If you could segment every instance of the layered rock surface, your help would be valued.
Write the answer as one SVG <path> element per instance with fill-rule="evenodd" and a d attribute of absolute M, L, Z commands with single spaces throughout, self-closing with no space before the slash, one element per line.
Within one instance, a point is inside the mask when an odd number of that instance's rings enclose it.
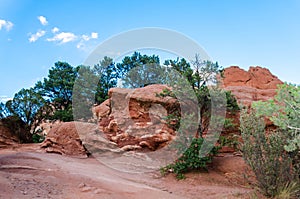
<path fill-rule="evenodd" d="M 115 143 L 124 150 L 141 149 L 146 149 L 155 150 L 164 146 L 174 138 L 175 134 L 175 130 L 171 128 L 167 124 L 165 118 L 170 114 L 175 112 L 173 111 L 178 111 L 180 107 L 178 101 L 174 98 L 169 96 L 161 97 L 158 95 L 165 89 L 171 90 L 165 85 L 150 85 L 145 87 L 135 89 L 115 88 L 109 89 L 109 99 L 102 104 L 94 108 L 94 115 L 98 117 L 100 129 L 105 133 L 109 140 Z"/>
<path fill-rule="evenodd" d="M 46 138 L 42 144 L 41 142 L 41 148 L 50 153 L 58 153 L 58 154 L 71 156 L 83 158 L 88 157 L 89 153 L 96 154 L 103 154 L 107 152 L 112 152 L 117 153 L 122 151 L 116 144 L 106 139 L 104 133 L 100 132 L 97 124 L 82 122 L 66 122 L 64 123 L 59 123 L 54 125 L 48 133 Z"/>
<path fill-rule="evenodd" d="M 67 122 L 65 123 L 61 123 L 53 126 L 49 132 L 48 133 L 46 138 L 42 144 L 41 143 L 41 147 L 45 149 L 46 152 L 52 153 L 56 153 L 64 155 L 83 157 L 87 157 L 87 154 L 85 149 L 82 144 L 82 142 L 79 136 L 77 127 L 75 122 Z M 87 123 L 87 124 L 83 125 L 86 130 L 87 131 L 91 131 L 95 130 L 95 126 L 92 125 Z"/>
<path fill-rule="evenodd" d="M 222 85 L 224 89 L 231 91 L 236 98 L 238 102 L 247 106 L 250 106 L 253 101 L 257 101 L 261 100 L 265 101 L 273 98 L 276 94 L 276 90 L 278 85 L 284 83 L 280 79 L 271 73 L 268 69 L 257 66 L 255 67 L 250 67 L 248 71 L 243 70 L 237 66 L 232 66 L 225 69 L 224 72 L 224 77 L 222 81 Z"/>

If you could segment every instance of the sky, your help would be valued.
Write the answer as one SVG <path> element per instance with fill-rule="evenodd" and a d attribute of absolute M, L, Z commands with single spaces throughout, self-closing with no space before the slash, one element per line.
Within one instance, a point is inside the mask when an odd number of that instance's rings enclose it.
<path fill-rule="evenodd" d="M 249 66 L 260 66 L 268 68 L 272 73 L 284 81 L 300 85 L 300 0 L 253 0 L 249 1 L 229 0 L 153 0 L 149 1 L 125 0 L 63 0 L 0 0 L 0 101 L 6 101 L 22 88 L 28 88 L 48 75 L 48 71 L 58 61 L 65 61 L 74 66 L 81 65 L 98 45 L 115 35 L 139 28 L 156 27 L 175 31 L 186 36 L 199 44 L 211 58 L 225 68 L 234 65 L 248 70 Z"/>

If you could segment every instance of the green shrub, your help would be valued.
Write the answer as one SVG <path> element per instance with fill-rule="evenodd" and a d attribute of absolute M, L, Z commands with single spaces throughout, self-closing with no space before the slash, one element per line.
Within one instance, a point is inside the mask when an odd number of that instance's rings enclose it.
<path fill-rule="evenodd" d="M 238 139 L 238 135 L 234 134 L 231 134 L 227 136 L 220 136 L 219 141 L 219 143 L 221 147 L 226 146 L 234 148 L 236 151 L 239 150 L 240 150 L 240 141 Z"/>
<path fill-rule="evenodd" d="M 289 84 L 283 84 L 278 87 L 277 91 L 277 95 L 271 100 L 264 102 L 261 101 L 253 103 L 253 107 L 256 111 L 258 115 L 266 117 L 271 120 L 275 126 L 285 135 L 286 141 L 284 148 L 286 152 L 288 152 L 293 162 L 293 165 L 299 176 L 300 176 L 300 86 Z"/>
<path fill-rule="evenodd" d="M 264 195 L 271 197 L 279 196 L 283 190 L 289 190 L 284 188 L 289 184 L 298 183 L 298 176 L 296 175 L 292 165 L 292 160 L 289 155 L 284 149 L 284 147 L 287 141 L 285 133 L 279 130 L 273 132 L 266 135 L 264 121 L 263 117 L 259 117 L 254 111 L 248 114 L 246 110 L 241 113 L 241 122 L 240 129 L 241 127 L 242 137 L 244 142 L 242 148 L 243 152 L 243 156 L 248 165 L 250 166 L 254 173 L 258 182 L 258 186 Z"/>
<path fill-rule="evenodd" d="M 207 163 L 211 163 L 213 156 L 217 154 L 219 148 L 217 147 L 213 147 L 213 148 L 209 153 L 207 156 L 201 157 L 199 153 L 204 140 L 204 138 L 193 138 L 193 139 L 189 148 L 184 152 L 180 158 L 173 163 L 168 165 L 165 167 L 161 168 L 161 173 L 164 174 L 171 172 L 176 174 L 177 179 L 183 179 L 185 178 L 184 173 L 185 173 L 191 170 L 198 169 L 203 169 L 207 170 Z"/>
<path fill-rule="evenodd" d="M 226 91 L 227 108 L 227 110 L 232 112 L 234 113 L 240 110 L 239 106 L 238 105 L 237 101 L 233 94 L 232 95 L 231 91 Z"/>
<path fill-rule="evenodd" d="M 45 136 L 35 133 L 32 135 L 32 141 L 35 143 L 40 143 L 44 141 L 45 140 Z"/>

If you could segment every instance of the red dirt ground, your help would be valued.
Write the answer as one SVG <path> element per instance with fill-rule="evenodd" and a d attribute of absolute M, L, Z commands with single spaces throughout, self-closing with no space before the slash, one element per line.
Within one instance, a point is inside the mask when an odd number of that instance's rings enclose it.
<path fill-rule="evenodd" d="M 159 199 L 163 198 L 167 199 L 186 198 L 196 199 L 225 198 L 229 199 L 240 198 L 253 198 L 256 194 L 249 183 L 245 178 L 247 173 L 247 168 L 242 158 L 231 154 L 223 154 L 215 158 L 208 172 L 195 171 L 187 174 L 185 180 L 177 181 L 173 174 L 162 177 L 158 171 L 150 173 L 134 174 L 117 171 L 105 166 L 95 159 L 91 157 L 84 159 L 73 158 L 56 154 L 51 154 L 42 152 L 37 144 L 30 144 L 28 145 L 20 145 L 0 150 L 0 198 L 6 199 L 13 198 L 81 198 L 124 199 L 128 198 L 145 199 Z"/>

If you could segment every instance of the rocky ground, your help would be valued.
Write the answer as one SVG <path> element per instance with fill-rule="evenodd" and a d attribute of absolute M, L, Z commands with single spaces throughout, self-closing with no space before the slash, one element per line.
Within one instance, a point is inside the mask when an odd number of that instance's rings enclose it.
<path fill-rule="evenodd" d="M 74 158 L 53 153 L 45 153 L 37 144 L 30 144 L 5 148 L 0 150 L 0 198 L 102 198 L 112 199 L 125 198 L 141 198 L 145 199 L 172 198 L 240 198 L 252 198 L 255 194 L 248 182 L 244 177 L 246 173 L 246 167 L 242 158 L 231 154 L 221 154 L 221 156 L 215 158 L 213 163 L 208 172 L 195 171 L 188 174 L 185 180 L 178 181 L 172 174 L 164 177 L 160 175 L 159 171 L 139 174 L 126 173 L 114 170 L 103 165 L 93 157 L 85 158 Z"/>

